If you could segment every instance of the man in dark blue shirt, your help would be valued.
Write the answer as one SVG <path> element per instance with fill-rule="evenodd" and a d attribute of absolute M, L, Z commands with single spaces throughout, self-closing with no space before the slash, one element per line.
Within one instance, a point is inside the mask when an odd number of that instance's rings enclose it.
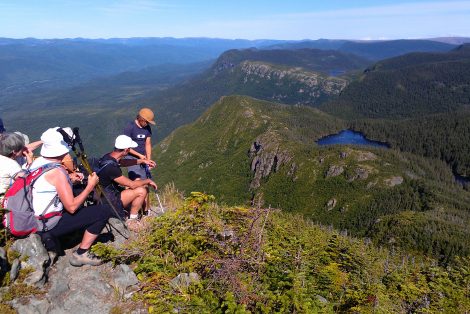
<path fill-rule="evenodd" d="M 150 166 L 151 168 L 155 167 L 155 162 L 151 160 L 151 153 L 152 149 L 151 140 L 152 132 L 149 124 L 155 125 L 154 114 L 150 108 L 142 108 L 139 112 L 134 121 L 128 123 L 124 129 L 123 134 L 128 136 L 139 145 L 135 148 L 131 149 L 128 158 L 143 159 L 150 161 Z M 129 167 L 128 175 L 131 180 L 141 179 L 145 179 L 146 175 L 144 165 L 138 165 Z"/>

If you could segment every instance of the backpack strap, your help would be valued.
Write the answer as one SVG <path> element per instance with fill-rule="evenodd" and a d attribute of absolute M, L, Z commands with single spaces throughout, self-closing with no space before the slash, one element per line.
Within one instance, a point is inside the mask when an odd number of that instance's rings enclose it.
<path fill-rule="evenodd" d="M 100 167 L 96 172 L 96 174 L 99 174 L 105 167 L 109 165 L 114 164 L 117 166 L 119 166 L 119 165 L 116 161 L 108 159 L 103 161 L 100 158 L 99 163 Z"/>
<path fill-rule="evenodd" d="M 42 231 L 43 232 L 47 232 L 48 230 L 46 223 L 49 218 L 59 215 L 61 215 L 61 213 L 54 214 L 48 217 L 44 217 L 46 216 L 44 215 L 47 211 L 52 205 L 55 201 L 56 202 L 59 198 L 57 193 L 51 200 L 49 203 L 40 215 L 36 217 L 37 219 L 41 221 L 43 226 Z"/>

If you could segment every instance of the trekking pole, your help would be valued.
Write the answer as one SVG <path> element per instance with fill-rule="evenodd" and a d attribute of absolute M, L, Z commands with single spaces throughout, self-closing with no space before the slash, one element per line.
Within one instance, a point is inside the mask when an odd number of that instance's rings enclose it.
<path fill-rule="evenodd" d="M 155 189 L 155 194 L 160 207 L 162 213 L 166 212 L 165 211 L 160 200 L 160 198 L 157 189 Z M 151 171 L 150 170 L 148 165 L 146 163 L 144 168 L 145 170 L 146 176 L 148 179 L 152 179 Z"/>
<path fill-rule="evenodd" d="M 73 136 L 71 136 L 61 128 L 57 130 L 63 137 L 64 141 L 69 145 L 76 156 L 80 161 L 85 169 L 90 176 L 94 172 L 90 165 L 88 161 L 87 156 L 84 150 L 84 147 L 79 134 L 79 127 L 74 127 L 73 130 Z M 113 204 L 104 191 L 99 181 L 95 188 L 99 194 L 104 196 L 107 202 L 110 206 L 114 212 L 116 216 L 120 221 L 126 230 L 128 229 L 125 223 L 121 217 L 118 213 L 118 211 Z M 78 145 L 80 150 L 77 150 L 75 146 L 76 142 Z M 127 239 L 130 238 L 126 235 L 120 234 Z"/>

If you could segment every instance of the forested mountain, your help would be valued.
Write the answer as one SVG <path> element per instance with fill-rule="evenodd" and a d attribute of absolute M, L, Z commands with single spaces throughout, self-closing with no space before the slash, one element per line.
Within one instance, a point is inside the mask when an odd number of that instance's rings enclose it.
<path fill-rule="evenodd" d="M 470 104 L 470 50 L 468 45 L 464 45 L 451 52 L 438 54 L 420 53 L 414 53 L 380 62 L 369 69 L 356 81 L 350 84 L 343 92 L 339 98 L 324 106 L 325 111 L 347 118 L 400 118 L 417 117 L 428 114 L 444 113 L 467 109 Z"/>
<path fill-rule="evenodd" d="M 402 55 L 413 52 L 446 52 L 456 47 L 456 44 L 442 42 L 431 40 L 402 40 L 380 41 L 362 41 L 340 40 L 333 40 L 322 39 L 318 40 L 286 43 L 281 43 L 271 46 L 271 48 L 282 49 L 294 49 L 311 48 L 327 50 L 330 49 L 337 50 L 346 53 L 350 53 L 368 59 L 376 61 Z"/>
<path fill-rule="evenodd" d="M 399 120 L 385 120 L 381 119 L 373 120 L 361 120 L 352 122 L 349 127 L 362 132 L 369 137 L 388 143 L 394 148 L 428 157 L 437 158 L 447 162 L 452 168 L 455 173 L 463 176 L 470 177 L 470 111 L 465 112 L 442 114 L 427 116 L 418 118 Z"/>
<path fill-rule="evenodd" d="M 470 194 L 454 183 L 450 169 L 442 162 L 426 160 L 417 156 L 390 150 L 359 147 L 319 147 L 313 142 L 324 135 L 333 133 L 345 127 L 346 123 L 307 107 L 297 107 L 277 105 L 241 96 L 232 96 L 223 98 L 207 111 L 193 124 L 179 128 L 159 144 L 155 153 L 158 167 L 155 173 L 161 183 L 174 182 L 177 187 L 186 191 L 199 190 L 216 195 L 218 199 L 229 204 L 252 203 L 300 212 L 320 223 L 333 225 L 341 230 L 347 230 L 355 235 L 369 237 L 377 243 L 398 245 L 411 250 L 418 250 L 448 261 L 453 255 L 470 254 L 469 230 L 466 226 L 470 221 L 469 204 Z"/>
<path fill-rule="evenodd" d="M 21 95 L 3 95 L 0 99 L 4 119 L 10 129 L 18 129 L 30 134 L 33 138 L 39 136 L 41 130 L 58 123 L 65 125 L 76 125 L 82 127 L 84 133 L 95 125 L 101 124 L 105 126 L 99 134 L 84 136 L 84 140 L 90 143 L 92 152 L 103 153 L 106 148 L 99 144 L 100 141 L 111 142 L 121 129 L 125 119 L 134 116 L 136 108 L 146 105 L 155 111 L 158 123 L 156 131 L 157 138 L 161 139 L 177 127 L 194 120 L 211 104 L 223 95 L 244 94 L 264 99 L 291 104 L 317 105 L 333 96 L 337 95 L 346 85 L 349 79 L 329 76 L 323 72 L 342 72 L 351 70 L 358 66 L 364 68 L 368 64 L 363 59 L 335 52 L 306 49 L 297 51 L 275 50 L 267 52 L 250 49 L 246 50 L 232 50 L 222 55 L 210 69 L 204 68 L 208 64 L 176 65 L 162 65 L 135 72 L 126 72 L 112 77 L 97 79 L 72 88 L 50 91 L 34 91 L 26 92 Z M 27 123 L 24 110 L 41 118 L 33 123 Z M 189 74 L 197 75 L 190 79 Z M 203 69 L 208 70 L 198 75 Z M 259 60 L 254 63 L 251 59 Z M 269 62 L 280 62 L 275 64 Z"/>
<path fill-rule="evenodd" d="M 274 50 L 259 49 L 229 50 L 222 54 L 218 59 L 214 67 L 218 70 L 223 70 L 237 65 L 241 62 L 246 60 L 251 61 L 261 61 L 274 64 L 283 65 L 291 67 L 301 67 L 307 70 L 328 73 L 343 73 L 348 71 L 362 69 L 369 65 L 370 61 L 352 54 L 344 53 L 332 50 L 309 49 L 305 48 L 304 49 L 290 50 L 272 49 Z"/>

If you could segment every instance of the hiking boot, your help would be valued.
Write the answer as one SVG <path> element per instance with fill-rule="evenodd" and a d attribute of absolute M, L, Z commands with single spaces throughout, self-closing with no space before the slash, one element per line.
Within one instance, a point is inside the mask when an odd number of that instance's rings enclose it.
<path fill-rule="evenodd" d="M 73 266 L 79 267 L 85 265 L 97 266 L 101 264 L 103 262 L 102 261 L 89 251 L 87 251 L 81 255 L 79 255 L 75 250 L 69 260 L 70 264 Z"/>
<path fill-rule="evenodd" d="M 134 232 L 138 232 L 142 230 L 143 228 L 143 224 L 139 221 L 141 220 L 135 219 L 127 219 L 126 223 L 128 230 Z"/>

